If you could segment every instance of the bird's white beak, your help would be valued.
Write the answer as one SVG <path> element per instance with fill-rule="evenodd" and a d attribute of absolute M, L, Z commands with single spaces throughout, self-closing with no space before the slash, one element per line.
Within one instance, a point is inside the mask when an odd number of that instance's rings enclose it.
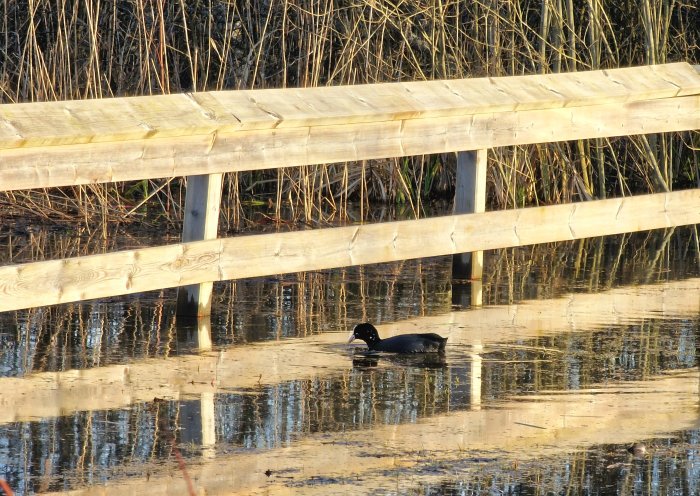
<path fill-rule="evenodd" d="M 349 336 L 347 343 L 350 343 L 356 339 L 356 337 L 353 330 Z"/>

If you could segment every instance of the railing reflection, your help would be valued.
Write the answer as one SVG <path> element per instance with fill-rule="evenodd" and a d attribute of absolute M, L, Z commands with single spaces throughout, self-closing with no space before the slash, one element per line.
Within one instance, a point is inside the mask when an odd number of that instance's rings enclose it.
<path fill-rule="evenodd" d="M 672 281 L 642 288 L 626 287 L 600 294 L 584 294 L 583 289 L 607 289 L 625 281 L 663 280 L 676 271 L 691 276 L 698 266 L 683 256 L 692 240 L 678 230 L 670 236 L 640 235 L 602 242 L 595 240 L 489 254 L 483 296 L 488 303 L 509 303 L 534 294 L 538 299 L 525 304 L 450 313 L 449 258 L 323 272 L 227 285 L 216 303 L 212 320 L 177 321 L 166 297 L 147 295 L 128 304 L 118 300 L 40 309 L 3 315 L 2 329 L 1 428 L 13 455 L 0 457 L 11 478 L 35 481 L 48 459 L 53 465 L 47 487 L 111 477 L 111 467 L 168 458 L 175 442 L 185 454 L 213 457 L 221 447 L 278 447 L 315 432 L 342 432 L 387 423 L 400 424 L 455 412 L 479 411 L 486 402 L 524 392 L 585 387 L 612 376 L 617 380 L 643 379 L 665 371 L 696 366 L 698 313 L 697 279 Z M 386 358 L 355 368 L 342 343 L 346 327 L 359 320 L 399 321 L 382 327 L 382 332 L 420 328 L 429 332 L 450 329 L 448 364 L 405 363 L 387 368 Z M 561 294 L 573 278 L 582 294 L 544 300 Z M 555 366 L 551 354 L 565 354 L 567 369 Z M 655 318 L 662 315 L 678 316 L 672 327 Z M 30 451 L 19 448 L 27 438 L 34 444 Z M 654 246 L 649 255 L 641 248 Z M 173 437 L 160 436 L 169 429 Z"/>

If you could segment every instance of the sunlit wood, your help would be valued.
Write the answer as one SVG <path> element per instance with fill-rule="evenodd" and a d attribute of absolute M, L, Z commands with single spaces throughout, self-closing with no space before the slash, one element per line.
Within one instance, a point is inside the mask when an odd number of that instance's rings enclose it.
<path fill-rule="evenodd" d="M 458 152 L 456 168 L 456 180 L 454 204 L 454 214 L 485 212 L 486 201 L 487 149 Z M 471 253 L 458 253 L 453 255 L 452 279 L 467 279 L 478 280 L 482 277 L 483 267 L 483 251 L 478 251 Z M 472 305 L 481 303 L 472 299 Z"/>
<path fill-rule="evenodd" d="M 682 225 L 700 223 L 700 189 L 668 193 L 541 207 L 439 217 L 415 220 L 302 231 L 244 236 L 139 249 L 60 260 L 46 261 L 0 267 L 0 311 L 55 304 L 206 282 L 392 261 L 591 237 Z"/>
<path fill-rule="evenodd" d="M 216 239 L 218 232 L 218 225 L 221 201 L 222 183 L 223 178 L 222 174 L 211 174 L 207 175 L 188 176 L 182 237 L 182 242 Z M 210 314 L 213 284 L 210 280 L 201 283 L 185 286 L 178 288 L 178 299 L 177 314 L 185 316 L 201 316 Z"/>
<path fill-rule="evenodd" d="M 179 137 L 245 130 L 270 129 L 437 118 L 483 113 L 630 102 L 700 93 L 700 79 L 691 65 L 681 62 L 673 64 L 558 74 L 345 86 L 210 92 L 88 100 L 10 104 L 0 105 L 0 148 L 29 147 Z"/>
<path fill-rule="evenodd" d="M 293 127 L 264 130 L 220 132 L 209 135 L 194 134 L 175 138 L 147 139 L 65 145 L 12 148 L 0 151 L 0 191 L 69 185 L 276 168 L 281 167 L 449 152 L 522 144 L 700 129 L 700 95 L 689 96 L 599 105 L 471 114 L 462 116 L 382 121 L 310 127 Z"/>
<path fill-rule="evenodd" d="M 197 346 L 200 351 L 208 351 L 212 349 L 211 328 L 211 320 L 209 315 L 205 315 L 197 317 Z"/>
<path fill-rule="evenodd" d="M 61 102 L 0 104 L 0 191 L 248 170 L 487 148 L 507 145 L 697 129 L 700 125 L 700 74 L 686 62 L 663 65 L 560 74 L 316 88 L 216 92 Z"/>
<path fill-rule="evenodd" d="M 343 331 L 287 340 L 249 344 L 244 347 L 233 347 L 220 352 L 203 352 L 199 355 L 139 360 L 133 363 L 59 372 L 34 373 L 21 378 L 0 377 L 0 423 L 5 423 L 66 415 L 76 411 L 117 409 L 138 403 L 152 401 L 154 397 L 176 399 L 201 399 L 203 393 L 223 393 L 243 390 L 286 381 L 309 379 L 318 375 L 339 374 L 351 367 L 346 351 L 345 339 L 347 333 Z M 700 298 L 687 296 L 700 293 L 700 278 L 658 284 L 620 288 L 596 294 L 572 294 L 556 299 L 528 301 L 520 304 L 483 308 L 424 317 L 378 326 L 381 335 L 387 336 L 408 332 L 436 332 L 448 337 L 448 360 L 451 347 L 468 347 L 476 352 L 494 343 L 553 335 L 565 332 L 589 332 L 612 323 L 637 322 L 662 315 L 666 318 L 686 318 L 700 313 Z"/>
<path fill-rule="evenodd" d="M 216 92 L 76 101 L 0 105 L 0 191 L 184 175 L 196 178 L 187 211 L 205 214 L 218 205 L 221 173 L 317 163 L 483 149 L 495 146 L 695 129 L 700 128 L 700 74 L 686 62 L 662 65 L 577 73 L 317 88 Z M 0 311 L 146 291 L 166 287 L 182 287 L 180 313 L 208 313 L 212 281 L 474 251 L 698 223 L 698 191 L 674 193 L 661 200 L 656 196 L 617 200 L 618 204 L 591 203 L 389 224 L 196 242 L 89 257 L 2 267 L 0 273 Z M 184 240 L 215 238 L 215 220 L 204 235 L 189 236 L 187 225 Z M 194 215 L 186 215 L 186 223 L 191 226 Z M 197 311 L 183 312 L 187 303 Z"/>

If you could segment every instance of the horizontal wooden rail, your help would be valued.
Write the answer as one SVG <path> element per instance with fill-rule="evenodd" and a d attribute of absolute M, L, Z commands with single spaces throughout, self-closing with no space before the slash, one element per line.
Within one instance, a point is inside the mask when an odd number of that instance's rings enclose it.
<path fill-rule="evenodd" d="M 686 62 L 662 65 L 557 74 L 325 87 L 205 92 L 155 96 L 0 105 L 0 148 L 29 147 L 207 135 L 223 132 L 317 127 L 350 124 L 461 116 L 472 114 L 623 103 L 688 95 L 700 93 L 700 82 L 696 70 Z"/>
<path fill-rule="evenodd" d="M 458 215 L 425 219 L 303 231 L 242 236 L 124 251 L 113 253 L 0 267 L 0 311 L 55 304 L 206 282 L 392 261 L 575 239 L 689 224 L 700 223 L 700 188 L 669 193 L 542 207 Z"/>
<path fill-rule="evenodd" d="M 499 146 L 696 129 L 700 128 L 700 76 L 695 68 L 685 63 L 563 74 L 317 88 L 219 92 L 83 101 L 0 105 L 0 191 L 227 172 L 489 148 Z"/>
<path fill-rule="evenodd" d="M 700 95 L 631 103 L 479 114 L 468 116 L 337 125 L 311 128 L 284 128 L 271 131 L 244 131 L 174 138 L 0 150 L 0 191 L 73 185 L 250 170 L 468 150 L 512 145 L 686 130 L 700 128 Z"/>

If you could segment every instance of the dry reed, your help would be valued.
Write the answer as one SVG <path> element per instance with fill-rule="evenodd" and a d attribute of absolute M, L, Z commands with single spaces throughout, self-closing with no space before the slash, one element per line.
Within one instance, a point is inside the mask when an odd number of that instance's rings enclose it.
<path fill-rule="evenodd" d="M 327 85 L 571 71 L 683 60 L 700 63 L 700 12 L 693 2 L 658 0 L 604 2 L 563 0 L 506 2 L 493 0 L 428 2 L 375 0 L 344 1 L 288 0 L 273 2 L 266 0 L 113 0 L 73 2 L 62 0 L 31 0 L 16 2 L 0 1 L 0 102 L 91 98 L 224 89 Z M 497 149 L 489 154 L 489 202 L 499 208 L 683 188 L 698 185 L 697 132 L 653 136 L 568 142 Z M 346 217 L 348 201 L 404 203 L 419 217 L 424 202 L 435 197 L 448 197 L 453 192 L 455 157 L 448 154 L 345 164 L 329 164 L 269 171 L 232 174 L 228 179 L 223 211 L 228 228 L 239 229 L 245 220 L 241 207 L 246 201 L 261 200 L 274 204 L 276 221 L 301 219 L 308 224 Z M 66 216 L 84 218 L 86 226 L 136 218 L 144 201 L 155 203 L 170 220 L 179 221 L 182 180 L 174 180 L 69 188 L 57 192 L 20 192 L 3 195 L 6 202 L 23 205 L 26 211 L 59 222 Z"/>

